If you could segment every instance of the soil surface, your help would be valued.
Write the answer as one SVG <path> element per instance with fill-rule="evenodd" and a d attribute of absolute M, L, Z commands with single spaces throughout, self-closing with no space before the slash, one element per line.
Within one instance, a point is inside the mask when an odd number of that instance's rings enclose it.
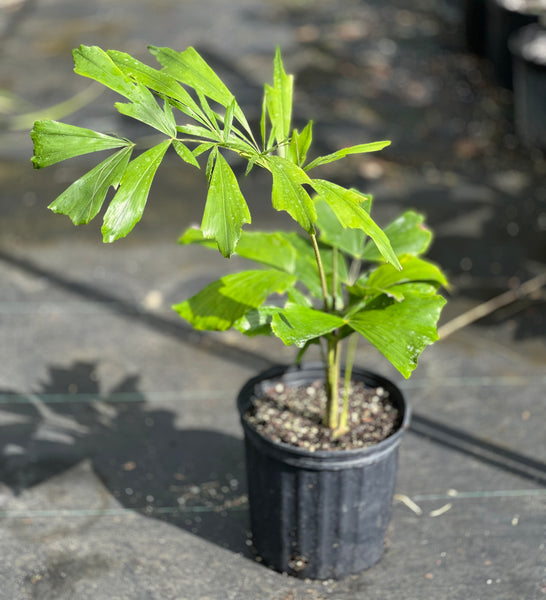
<path fill-rule="evenodd" d="M 390 399 L 388 391 L 380 387 L 367 387 L 361 382 L 352 382 L 349 397 L 349 408 L 348 431 L 342 435 L 335 437 L 332 430 L 322 424 L 322 417 L 326 404 L 326 390 L 323 382 L 318 380 L 309 385 L 303 386 L 288 386 L 282 383 L 277 383 L 264 390 L 263 395 L 254 399 L 252 405 L 245 416 L 246 421 L 261 434 L 275 442 L 283 442 L 309 451 L 344 450 L 363 448 L 378 443 L 392 434 L 400 427 L 401 415 Z M 340 399 L 344 391 L 340 388 Z"/>

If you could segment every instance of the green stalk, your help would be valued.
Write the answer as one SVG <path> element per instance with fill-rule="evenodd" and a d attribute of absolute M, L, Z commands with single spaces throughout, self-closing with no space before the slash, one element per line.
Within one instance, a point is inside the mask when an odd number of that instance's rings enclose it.
<path fill-rule="evenodd" d="M 335 312 L 336 308 L 337 285 L 338 277 L 338 250 L 336 246 L 333 249 L 332 270 L 333 268 L 332 275 L 332 312 Z"/>
<path fill-rule="evenodd" d="M 324 303 L 324 312 L 330 312 L 328 298 L 329 296 L 327 287 L 327 283 L 325 273 L 317 241 L 316 234 L 310 234 L 317 264 L 323 297 Z"/>
<path fill-rule="evenodd" d="M 360 272 L 361 263 L 361 259 L 354 259 L 351 264 L 351 267 L 350 267 L 348 280 L 351 285 L 354 284 L 357 279 Z"/>
<path fill-rule="evenodd" d="M 338 429 L 339 413 L 339 339 L 332 337 L 328 339 L 328 362 L 326 371 L 327 381 L 326 389 L 327 391 L 327 403 L 323 419 L 323 425 L 334 430 Z"/>
<path fill-rule="evenodd" d="M 328 415 L 328 426 L 335 431 L 338 431 L 339 407 L 339 386 L 340 364 L 340 341 L 337 336 L 328 341 L 333 348 L 332 355 L 329 357 L 328 368 L 328 401 L 326 414 Z M 338 250 L 334 247 L 332 259 L 332 312 L 336 312 L 337 273 L 338 269 Z"/>
<path fill-rule="evenodd" d="M 349 392 L 356 349 L 358 341 L 358 337 L 356 334 L 352 334 L 348 340 L 346 359 L 344 383 L 344 388 L 343 405 L 339 425 L 339 432 L 340 434 L 347 430 L 347 426 L 349 409 Z"/>
<path fill-rule="evenodd" d="M 327 402 L 323 418 L 323 424 L 328 427 L 334 430 L 338 428 L 339 414 L 339 378 L 340 366 L 339 339 L 335 334 L 328 337 L 327 360 L 325 376 L 326 382 Z M 310 234 L 318 269 L 323 297 L 324 303 L 324 312 L 331 313 L 334 307 L 330 308 L 329 303 L 329 297 L 327 283 L 324 268 L 319 249 L 317 239 L 315 234 Z"/>

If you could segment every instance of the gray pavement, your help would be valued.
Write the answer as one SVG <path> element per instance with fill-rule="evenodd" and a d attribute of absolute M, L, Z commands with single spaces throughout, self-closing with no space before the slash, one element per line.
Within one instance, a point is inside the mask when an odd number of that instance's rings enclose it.
<path fill-rule="evenodd" d="M 546 168 L 543 152 L 522 147 L 513 132 L 511 96 L 493 85 L 488 64 L 465 52 L 458 2 L 422 0 L 409 6 L 401 0 L 268 2 L 258 0 L 142 1 L 0 0 L 0 123 L 0 283 L 0 600 L 83 600 L 387 600 L 536 600 L 546 597 L 546 446 L 544 438 L 546 374 L 546 304 L 543 290 L 457 332 L 425 352 L 413 378 L 404 382 L 384 360 L 362 343 L 358 362 L 400 382 L 416 414 L 402 445 L 398 483 L 387 552 L 377 567 L 339 582 L 305 582 L 272 572 L 255 560 L 249 538 L 241 434 L 234 407 L 237 390 L 256 370 L 293 359 L 293 352 L 270 340 L 248 340 L 234 334 L 196 334 L 168 308 L 223 272 L 227 263 L 217 255 L 175 245 L 176 236 L 202 213 L 203 176 L 169 157 L 154 185 L 146 215 L 129 238 L 104 247 L 96 223 L 80 229 L 45 208 L 86 164 L 84 159 L 35 173 L 30 166 L 29 113 L 75 97 L 93 102 L 65 119 L 80 125 L 139 136 L 140 131 L 115 115 L 110 94 L 98 94 L 71 71 L 70 49 L 82 43 L 122 49 L 144 57 L 146 44 L 199 47 L 246 103 L 259 101 L 262 82 L 269 78 L 272 51 L 280 43 L 288 70 L 297 74 L 296 118 L 314 118 L 320 150 L 332 151 L 342 145 L 386 138 L 394 141 L 386 153 L 352 161 L 332 173 L 338 181 L 374 193 L 376 214 L 383 223 L 406 206 L 424 211 L 437 234 L 431 255 L 448 270 L 453 286 L 443 322 L 546 269 Z M 269 184 L 253 174 L 244 182 L 260 227 L 284 223 L 261 206 Z"/>

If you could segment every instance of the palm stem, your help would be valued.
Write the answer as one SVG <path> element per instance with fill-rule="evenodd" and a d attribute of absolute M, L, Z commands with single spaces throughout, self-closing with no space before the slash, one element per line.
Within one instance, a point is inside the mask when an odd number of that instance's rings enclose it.
<path fill-rule="evenodd" d="M 330 312 L 328 299 L 329 297 L 326 278 L 324 269 L 316 236 L 314 233 L 310 235 L 314 251 L 317 264 L 323 297 L 324 303 L 324 312 Z"/>
<path fill-rule="evenodd" d="M 333 247 L 332 268 L 332 312 L 335 312 L 336 308 L 337 284 L 338 279 L 337 275 L 338 267 L 338 251 L 337 247 Z"/>
<path fill-rule="evenodd" d="M 352 334 L 349 338 L 347 346 L 347 351 L 345 365 L 344 390 L 343 405 L 339 425 L 340 432 L 346 431 L 347 427 L 349 408 L 349 395 L 352 372 L 358 339 L 357 334 Z"/>
<path fill-rule="evenodd" d="M 336 338 L 330 338 L 328 341 L 328 359 L 326 371 L 327 383 L 326 387 L 327 395 L 327 402 L 323 420 L 324 425 L 334 430 L 338 428 L 339 414 L 339 404 L 338 400 L 339 394 L 339 340 Z"/>

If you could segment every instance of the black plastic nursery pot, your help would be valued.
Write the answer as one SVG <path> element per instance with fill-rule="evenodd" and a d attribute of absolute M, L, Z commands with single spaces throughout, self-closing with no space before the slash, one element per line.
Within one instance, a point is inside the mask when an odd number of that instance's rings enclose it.
<path fill-rule="evenodd" d="M 538 16 L 528 5 L 524 0 L 486 0 L 486 55 L 492 61 L 494 75 L 498 84 L 508 89 L 513 89 L 513 80 L 512 59 L 509 48 L 509 37 L 523 27 L 538 22 Z"/>
<path fill-rule="evenodd" d="M 469 51 L 480 56 L 485 55 L 485 33 L 486 31 L 485 0 L 464 0 L 464 30 L 466 45 Z"/>
<path fill-rule="evenodd" d="M 522 28 L 517 34 L 510 39 L 510 48 L 513 58 L 514 84 L 514 101 L 515 123 L 518 135 L 525 145 L 546 149 L 546 27 L 536 24 Z"/>
<path fill-rule="evenodd" d="M 389 380 L 362 369 L 353 369 L 352 377 L 370 387 L 382 387 L 387 390 L 401 417 L 400 426 L 391 436 L 372 446 L 355 450 L 309 451 L 267 439 L 250 426 L 243 417 L 255 396 L 259 396 L 261 391 L 280 381 L 287 385 L 307 385 L 324 377 L 323 365 L 314 363 L 297 367 L 275 367 L 248 381 L 239 393 L 238 406 L 244 431 L 251 525 L 255 549 L 266 564 L 275 569 L 301 578 L 320 579 L 337 579 L 360 572 L 374 565 L 382 557 L 387 527 L 389 522 L 397 472 L 398 448 L 402 434 L 409 424 L 410 410 L 400 390 Z"/>

